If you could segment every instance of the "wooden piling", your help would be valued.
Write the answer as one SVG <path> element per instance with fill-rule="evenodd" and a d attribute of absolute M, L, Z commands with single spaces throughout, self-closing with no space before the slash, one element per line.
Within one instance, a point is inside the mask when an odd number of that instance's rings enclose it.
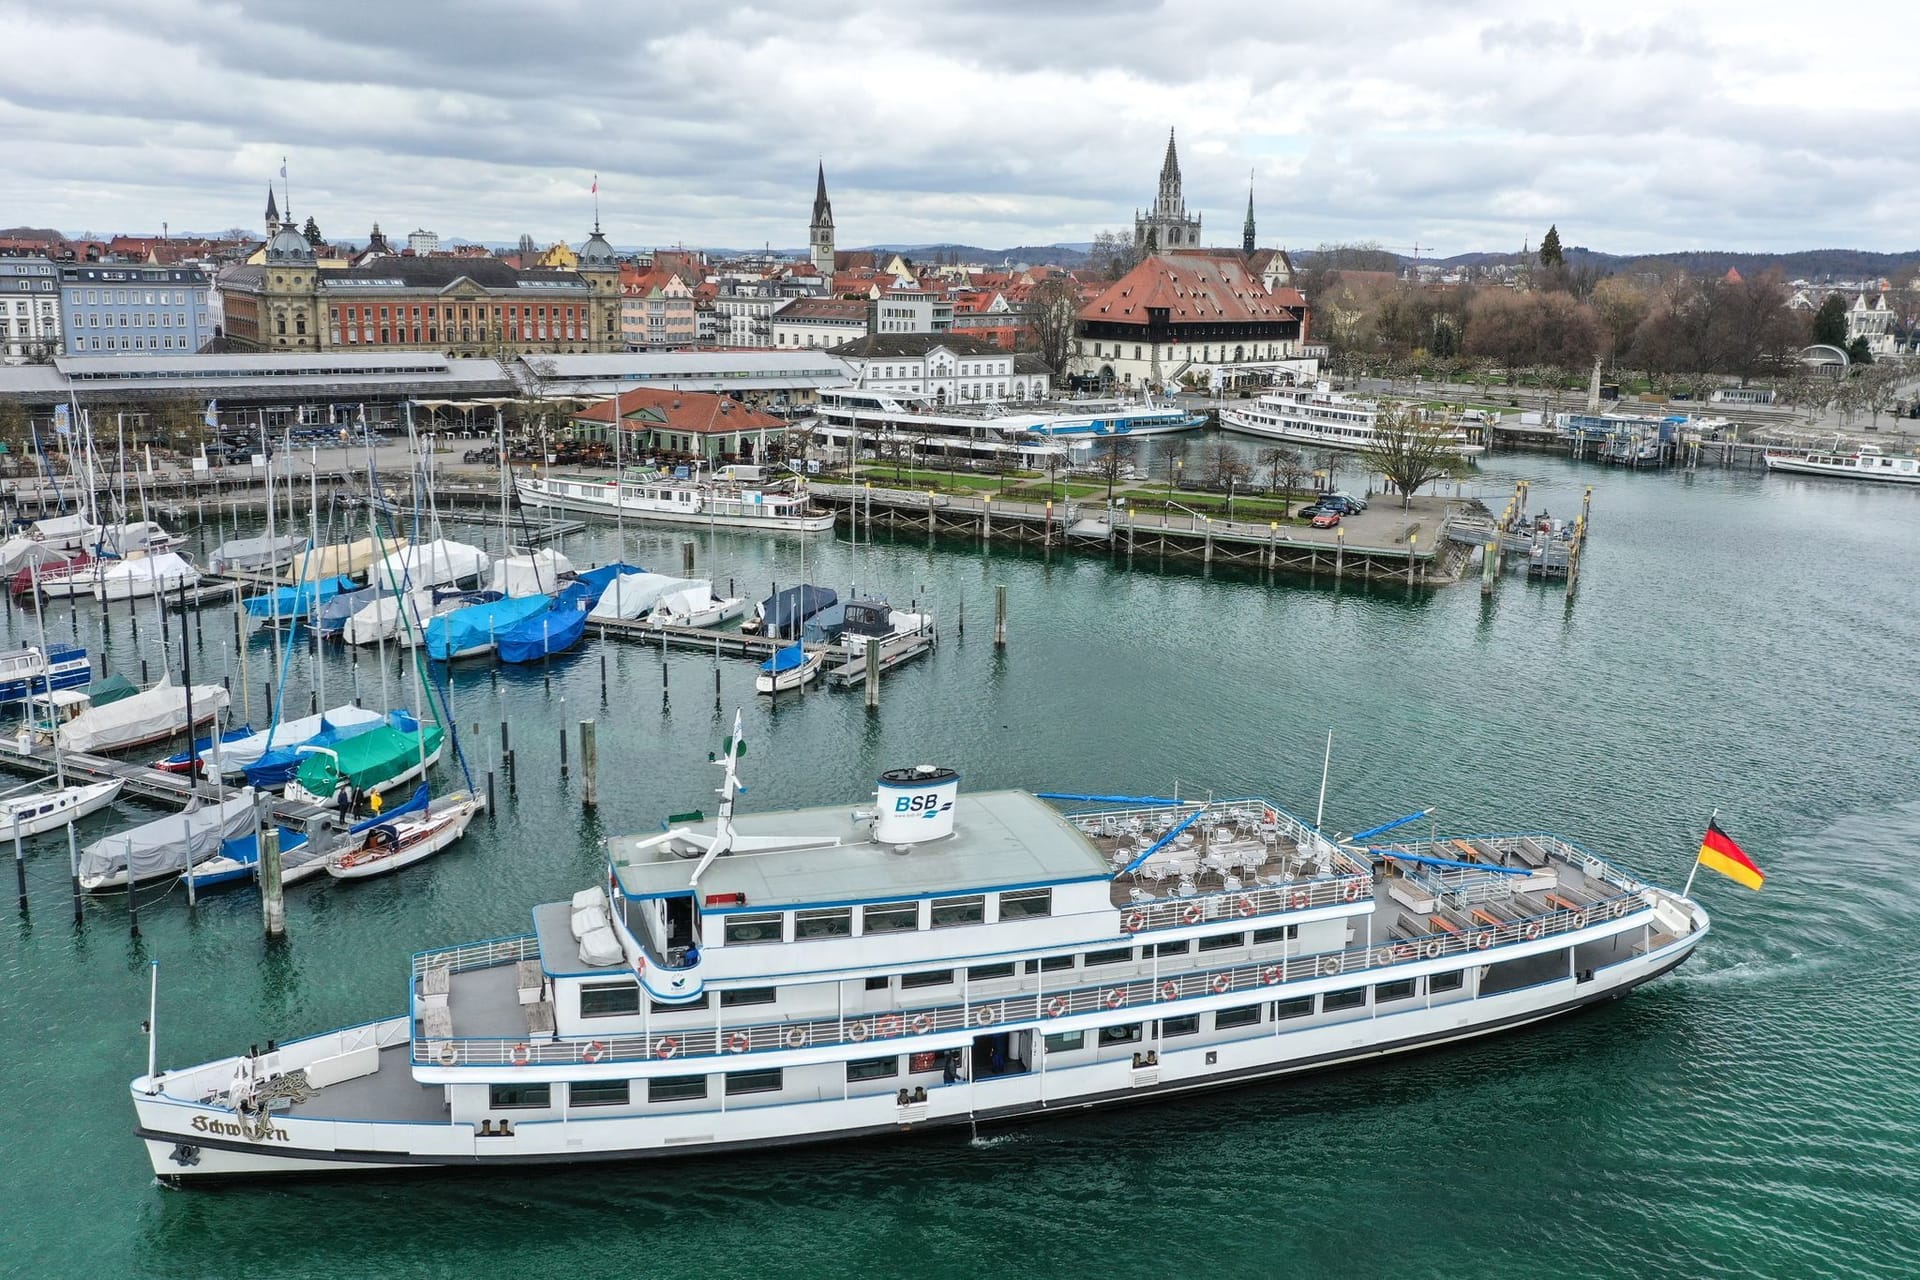
<path fill-rule="evenodd" d="M 22 913 L 28 910 L 28 900 L 23 848 L 19 814 L 16 810 L 13 821 L 13 837 L 19 909 Z"/>
<path fill-rule="evenodd" d="M 690 540 L 686 540 L 681 543 L 682 561 L 682 577 L 693 577 L 695 566 L 695 543 Z"/>
<path fill-rule="evenodd" d="M 865 671 L 866 675 L 864 695 L 865 705 L 869 710 L 877 710 L 880 704 L 881 654 L 880 642 L 876 639 L 869 639 L 865 652 Z"/>
<path fill-rule="evenodd" d="M 83 919 L 83 898 L 78 873 L 78 854 L 77 837 L 74 823 L 70 820 L 66 825 L 69 849 L 70 886 L 73 906 L 74 922 L 77 926 Z"/>
<path fill-rule="evenodd" d="M 1343 576 L 1344 568 L 1344 528 L 1336 528 L 1335 533 L 1336 537 L 1334 567 L 1334 576 L 1338 579 Z"/>
<path fill-rule="evenodd" d="M 596 724 L 593 719 L 585 719 L 579 723 L 581 757 L 583 777 L 583 808 L 589 810 L 597 809 L 597 755 Z"/>
<path fill-rule="evenodd" d="M 995 609 L 994 644 L 997 649 L 1006 647 L 1007 589 L 1004 584 L 996 584 L 995 589 Z"/>
<path fill-rule="evenodd" d="M 282 873 L 283 869 L 278 827 L 269 814 L 262 826 L 259 838 L 259 862 L 264 931 L 267 937 L 276 938 L 284 935 L 286 927 L 285 908 Z"/>

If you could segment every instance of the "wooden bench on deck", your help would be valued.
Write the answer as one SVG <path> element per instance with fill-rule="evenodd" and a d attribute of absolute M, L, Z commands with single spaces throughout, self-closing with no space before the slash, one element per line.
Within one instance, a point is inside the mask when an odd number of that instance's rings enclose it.
<path fill-rule="evenodd" d="M 1556 892 L 1550 892 L 1544 895 L 1545 901 L 1550 905 L 1559 909 L 1569 911 L 1581 911 L 1581 905 L 1576 901 Z"/>
<path fill-rule="evenodd" d="M 1473 920 L 1493 928 L 1500 928 L 1508 922 L 1481 907 L 1475 907 L 1470 910 L 1469 915 Z"/>
<path fill-rule="evenodd" d="M 1457 936 L 1462 933 L 1462 929 L 1442 915 L 1436 914 L 1429 917 L 1429 921 L 1436 931 Z"/>

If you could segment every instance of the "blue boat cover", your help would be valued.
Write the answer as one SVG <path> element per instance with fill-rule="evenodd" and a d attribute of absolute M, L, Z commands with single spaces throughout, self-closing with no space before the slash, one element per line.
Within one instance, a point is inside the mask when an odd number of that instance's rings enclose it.
<path fill-rule="evenodd" d="M 838 602 L 837 593 L 830 588 L 803 585 L 782 590 L 761 602 L 760 614 L 764 622 L 764 634 L 780 638 L 796 638 L 804 621 Z"/>
<path fill-rule="evenodd" d="M 776 654 L 761 664 L 759 669 L 765 672 L 778 673 L 798 669 L 804 662 L 806 657 L 802 644 L 796 643 L 776 652 Z"/>
<path fill-rule="evenodd" d="M 339 575 L 316 583 L 303 583 L 297 586 L 279 588 L 244 600 L 244 608 L 250 616 L 258 618 L 302 618 L 314 609 L 316 602 L 323 606 L 340 594 L 354 590 L 353 580 Z"/>
<path fill-rule="evenodd" d="M 522 663 L 536 661 L 549 655 L 563 652 L 579 641 L 584 632 L 593 594 L 590 585 L 580 582 L 566 584 L 553 600 L 551 609 L 525 619 L 496 635 L 498 656 L 503 662 Z"/>
<path fill-rule="evenodd" d="M 640 567 L 617 562 L 577 573 L 576 580 L 589 588 L 588 610 L 592 608 L 619 575 L 646 572 Z"/>
<path fill-rule="evenodd" d="M 446 661 L 453 655 L 491 643 L 523 620 L 545 612 L 551 607 L 552 597 L 545 595 L 509 597 L 460 609 L 429 619 L 425 630 L 429 657 L 437 661 Z"/>

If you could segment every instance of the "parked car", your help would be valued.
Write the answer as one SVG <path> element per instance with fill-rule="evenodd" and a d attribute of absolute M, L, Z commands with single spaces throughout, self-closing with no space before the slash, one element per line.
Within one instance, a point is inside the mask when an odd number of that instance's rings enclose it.
<path fill-rule="evenodd" d="M 1342 515 L 1329 511 L 1322 511 L 1313 515 L 1311 519 L 1311 527 L 1318 529 L 1325 529 L 1337 527 L 1341 523 Z"/>
<path fill-rule="evenodd" d="M 1300 514 L 1307 516 L 1323 512 L 1341 515 L 1353 515 L 1364 509 L 1345 496 L 1337 494 L 1323 494 L 1310 506 L 1302 510 Z"/>
<path fill-rule="evenodd" d="M 1366 511 L 1370 505 L 1368 501 L 1345 491 L 1335 491 L 1328 496 L 1340 499 L 1349 504 L 1354 511 Z"/>

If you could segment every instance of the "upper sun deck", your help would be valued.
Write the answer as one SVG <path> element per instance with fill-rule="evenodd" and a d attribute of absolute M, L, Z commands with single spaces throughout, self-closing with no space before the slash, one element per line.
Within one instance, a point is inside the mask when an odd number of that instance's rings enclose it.
<path fill-rule="evenodd" d="M 844 806 L 825 806 L 779 812 L 735 814 L 732 826 L 741 843 L 769 842 L 762 847 L 736 850 L 715 860 L 702 876 L 697 890 L 704 895 L 740 895 L 739 905 L 798 906 L 924 897 L 983 889 L 1047 885 L 1109 878 L 1113 870 L 1089 837 L 1049 805 L 1025 791 L 964 793 L 955 800 L 952 835 L 906 847 L 874 840 L 871 822 Z M 632 900 L 691 894 L 690 878 L 714 831 L 710 822 L 673 838 L 622 836 L 608 841 L 609 856 L 621 891 Z"/>

